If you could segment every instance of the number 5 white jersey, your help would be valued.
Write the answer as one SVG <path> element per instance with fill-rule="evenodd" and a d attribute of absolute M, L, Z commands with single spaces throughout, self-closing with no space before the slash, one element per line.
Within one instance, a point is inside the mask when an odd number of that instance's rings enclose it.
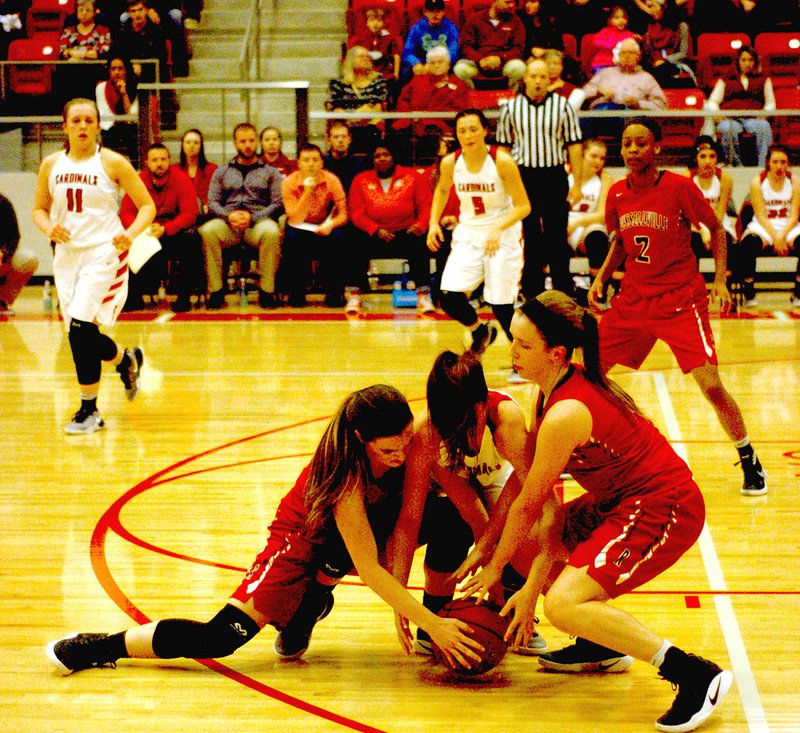
<path fill-rule="evenodd" d="M 81 161 L 73 161 L 66 151 L 60 154 L 52 167 L 49 178 L 49 190 L 52 200 L 50 215 L 51 221 L 70 231 L 70 245 L 79 248 L 86 248 L 109 243 L 124 230 L 119 218 L 118 186 L 107 174 L 103 166 L 99 147 L 97 151 L 91 158 Z"/>
<path fill-rule="evenodd" d="M 469 171 L 463 157 L 459 150 L 455 161 L 453 177 L 454 185 L 460 204 L 459 223 L 477 227 L 491 227 L 504 218 L 513 207 L 512 200 L 497 170 L 496 161 L 497 149 L 491 145 L 480 171 L 473 173 Z"/>

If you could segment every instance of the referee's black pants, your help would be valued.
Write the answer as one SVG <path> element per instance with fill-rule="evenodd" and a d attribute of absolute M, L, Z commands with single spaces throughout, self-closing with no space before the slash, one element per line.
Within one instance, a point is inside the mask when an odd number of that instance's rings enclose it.
<path fill-rule="evenodd" d="M 544 168 L 533 168 L 520 166 L 521 177 L 531 205 L 531 214 L 523 220 L 524 250 L 525 259 L 521 283 L 522 295 L 529 300 L 544 290 L 545 267 L 548 266 L 554 289 L 560 290 L 570 295 L 574 293 L 574 284 L 569 270 L 570 258 L 573 253 L 567 241 L 567 229 L 569 206 L 567 199 L 568 187 L 568 178 L 563 166 Z"/>

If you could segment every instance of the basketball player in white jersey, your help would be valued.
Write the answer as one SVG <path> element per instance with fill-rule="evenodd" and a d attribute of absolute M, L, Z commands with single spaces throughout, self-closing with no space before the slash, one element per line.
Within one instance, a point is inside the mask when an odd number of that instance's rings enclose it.
<path fill-rule="evenodd" d="M 773 145 L 768 148 L 766 170 L 753 178 L 750 189 L 750 197 L 754 216 L 744 231 L 740 245 L 743 271 L 745 305 L 756 305 L 754 281 L 757 255 L 773 253 L 779 256 L 786 256 L 791 249 L 798 255 L 796 241 L 800 232 L 800 182 L 793 179 L 789 170 L 790 162 L 788 150 L 780 145 Z M 800 307 L 800 258 L 798 258 L 798 266 L 791 305 Z"/>
<path fill-rule="evenodd" d="M 582 142 L 583 162 L 580 173 L 580 180 L 575 182 L 572 172 L 568 177 L 570 190 L 577 188 L 580 192 L 581 198 L 570 206 L 567 229 L 568 241 L 573 251 L 585 253 L 589 261 L 590 273 L 593 277 L 602 265 L 609 250 L 608 236 L 605 226 L 605 204 L 607 193 L 613 181 L 611 174 L 604 168 L 607 155 L 607 145 L 599 139 L 589 139 Z"/>
<path fill-rule="evenodd" d="M 65 429 L 68 434 L 90 434 L 102 428 L 104 423 L 97 406 L 102 361 L 112 362 L 120 375 L 129 401 L 139 392 L 139 377 L 143 356 L 140 348 L 120 349 L 111 338 L 99 331 L 99 325 L 112 326 L 126 301 L 128 277 L 128 250 L 134 238 L 149 227 L 155 216 L 153 200 L 131 164 L 118 153 L 99 147 L 99 111 L 92 100 L 77 98 L 64 105 L 63 128 L 67 137 L 67 150 L 52 154 L 43 160 L 39 171 L 33 211 L 34 224 L 55 244 L 53 270 L 62 314 L 67 328 L 81 394 L 81 406 Z M 129 195 L 138 208 L 138 215 L 126 230 L 118 218 L 120 189 Z"/>
<path fill-rule="evenodd" d="M 466 109 L 456 116 L 456 133 L 461 149 L 445 157 L 440 164 L 441 175 L 433 195 L 426 246 L 436 252 L 444 240 L 439 220 L 448 198 L 451 186 L 455 186 L 460 205 L 459 220 L 453 231 L 451 251 L 441 277 L 442 308 L 448 315 L 468 328 L 472 337 L 472 350 L 482 352 L 497 336 L 497 328 L 482 323 L 467 298 L 480 284 L 484 284 L 484 297 L 510 341 L 510 325 L 518 292 L 523 263 L 522 220 L 530 213 L 531 207 L 516 164 L 505 150 L 487 146 L 488 123 L 480 109 Z"/>

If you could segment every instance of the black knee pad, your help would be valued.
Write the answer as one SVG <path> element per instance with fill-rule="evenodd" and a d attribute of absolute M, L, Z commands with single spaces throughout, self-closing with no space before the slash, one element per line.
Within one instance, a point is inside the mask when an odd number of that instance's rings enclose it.
<path fill-rule="evenodd" d="M 180 619 L 171 619 L 158 622 L 155 628 L 152 641 L 153 652 L 160 658 L 169 659 L 181 657 L 203 659 L 229 656 L 255 636 L 260 630 L 259 625 L 243 611 L 231 605 L 226 605 L 216 616 L 206 623 Z"/>
<path fill-rule="evenodd" d="M 423 516 L 422 529 L 420 540 L 426 542 L 425 564 L 429 569 L 437 572 L 452 573 L 457 569 L 466 557 L 473 542 L 472 531 L 450 500 L 445 497 L 432 497 L 426 504 Z"/>
<path fill-rule="evenodd" d="M 98 348 L 99 330 L 96 324 L 76 319 L 71 319 L 68 338 L 70 344 L 79 384 L 84 385 L 94 384 L 99 381 L 101 373 L 101 360 Z"/>

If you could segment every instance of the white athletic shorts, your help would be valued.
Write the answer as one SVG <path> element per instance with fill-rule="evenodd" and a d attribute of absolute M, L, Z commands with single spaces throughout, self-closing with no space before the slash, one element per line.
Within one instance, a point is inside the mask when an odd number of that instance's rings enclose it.
<path fill-rule="evenodd" d="M 773 245 L 772 239 L 758 220 L 754 217 L 748 225 L 743 234 L 742 237 L 752 233 L 757 235 L 765 245 Z M 787 244 L 792 245 L 800 233 L 800 224 L 797 224 L 791 229 L 786 238 Z M 782 228 L 782 225 L 778 219 L 777 225 L 773 224 L 774 228 Z"/>
<path fill-rule="evenodd" d="M 450 254 L 444 268 L 440 285 L 442 291 L 472 293 L 483 281 L 484 285 L 484 299 L 487 303 L 497 305 L 515 304 L 518 294 L 523 265 L 522 224 L 518 223 L 502 232 L 499 249 L 492 257 L 486 256 L 484 251 L 487 228 L 470 227 L 460 223 L 454 229 Z"/>
<path fill-rule="evenodd" d="M 568 237 L 568 241 L 573 251 L 577 250 L 579 245 L 583 242 L 587 235 L 596 231 L 607 233 L 606 227 L 601 223 L 596 223 L 585 227 L 579 227 Z"/>
<path fill-rule="evenodd" d="M 120 252 L 111 243 L 87 248 L 74 247 L 67 244 L 57 244 L 53 263 L 54 277 L 63 318 L 67 329 L 72 318 L 108 326 L 114 324 L 126 301 L 128 289 L 128 251 Z"/>

